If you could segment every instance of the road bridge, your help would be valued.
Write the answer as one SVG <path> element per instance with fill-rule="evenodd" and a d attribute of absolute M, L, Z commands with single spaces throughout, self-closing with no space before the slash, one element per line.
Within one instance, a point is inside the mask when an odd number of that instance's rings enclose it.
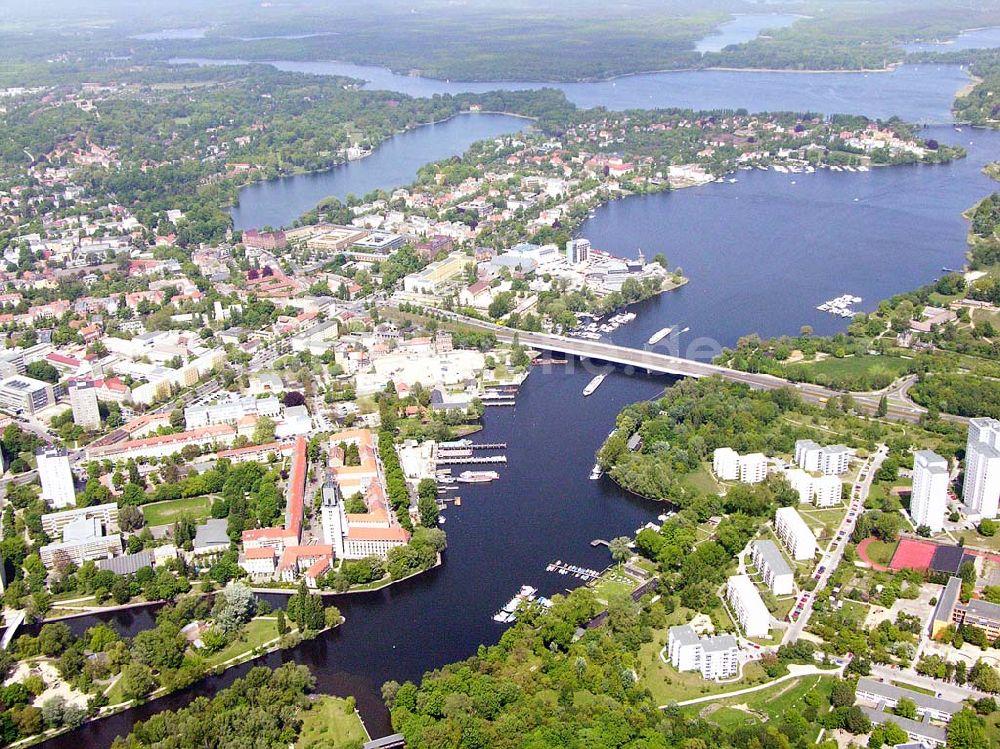
<path fill-rule="evenodd" d="M 499 341 L 510 343 L 516 337 L 521 344 L 531 349 L 613 364 L 632 369 L 679 377 L 699 377 L 717 376 L 732 382 L 742 383 L 756 389 L 769 390 L 785 387 L 791 388 L 805 400 L 821 404 L 830 399 L 842 396 L 844 392 L 813 384 L 797 383 L 769 374 L 747 372 L 646 349 L 640 349 L 546 333 L 531 332 L 512 329 L 456 313 L 435 309 L 435 313 L 459 324 L 493 333 Z M 893 418 L 917 422 L 926 410 L 899 396 L 894 390 L 888 393 L 888 415 Z M 875 413 L 883 392 L 850 394 L 859 410 Z M 966 418 L 941 414 L 943 418 L 964 422 Z"/>

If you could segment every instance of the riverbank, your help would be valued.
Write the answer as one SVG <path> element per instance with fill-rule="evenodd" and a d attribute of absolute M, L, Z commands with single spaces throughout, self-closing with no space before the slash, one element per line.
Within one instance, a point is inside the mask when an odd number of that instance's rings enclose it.
<path fill-rule="evenodd" d="M 345 591 L 337 591 L 315 590 L 311 591 L 312 594 L 324 597 L 330 597 L 373 592 L 385 589 L 397 584 L 410 580 L 430 571 L 443 566 L 443 556 L 439 551 L 435 564 L 401 578 L 395 579 L 388 577 L 372 583 L 352 587 Z M 271 595 L 295 595 L 298 591 L 298 586 L 290 583 L 288 587 L 251 587 L 252 592 L 256 594 Z"/>
<path fill-rule="evenodd" d="M 299 630 L 291 630 L 287 635 L 279 635 L 262 642 L 254 642 L 245 650 L 207 668 L 201 676 L 193 682 L 173 690 L 169 690 L 159 687 L 142 698 L 129 700 L 106 705 L 98 709 L 97 713 L 89 717 L 79 726 L 65 726 L 22 739 L 9 745 L 11 747 L 30 747 L 80 729 L 88 724 L 92 724 L 125 712 L 141 704 L 151 704 L 168 697 L 172 694 L 195 685 L 209 677 L 220 675 L 229 669 L 255 661 L 280 650 L 290 650 L 339 628 L 347 621 L 342 614 L 338 623 L 309 633 L 309 637 L 300 639 L 293 644 L 282 646 L 281 641 L 290 634 L 299 633 Z M 100 694 L 107 696 L 111 695 L 122 679 L 119 673 Z M 277 626 L 277 618 L 269 615 L 254 618 L 246 625 L 256 621 L 274 622 Z"/>

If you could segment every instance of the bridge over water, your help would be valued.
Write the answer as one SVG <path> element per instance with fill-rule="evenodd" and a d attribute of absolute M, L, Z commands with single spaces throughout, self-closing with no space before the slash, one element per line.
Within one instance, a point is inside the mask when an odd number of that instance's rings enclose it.
<path fill-rule="evenodd" d="M 630 369 L 681 377 L 697 377 L 718 376 L 729 381 L 742 383 L 756 389 L 774 389 L 790 386 L 804 400 L 824 404 L 829 398 L 842 396 L 842 392 L 814 384 L 796 383 L 768 374 L 746 372 L 647 349 L 639 349 L 551 334 L 516 330 L 451 312 L 435 309 L 436 313 L 465 326 L 491 332 L 502 342 L 512 342 L 516 336 L 521 344 L 532 349 L 614 364 Z M 917 422 L 925 410 L 913 404 L 891 389 L 887 392 L 890 417 Z M 851 393 L 858 409 L 874 413 L 883 393 Z M 964 418 L 941 415 L 947 418 L 965 422 Z"/>

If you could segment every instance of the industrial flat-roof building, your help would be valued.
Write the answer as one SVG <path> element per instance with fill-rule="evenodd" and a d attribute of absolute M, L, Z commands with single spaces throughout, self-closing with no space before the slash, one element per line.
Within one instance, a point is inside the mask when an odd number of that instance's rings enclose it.
<path fill-rule="evenodd" d="M 911 700 L 916 706 L 917 714 L 931 720 L 948 723 L 952 716 L 964 708 L 962 703 L 943 699 L 890 684 L 863 677 L 859 679 L 856 689 L 856 699 L 869 702 L 876 706 L 895 708 L 902 699 Z"/>

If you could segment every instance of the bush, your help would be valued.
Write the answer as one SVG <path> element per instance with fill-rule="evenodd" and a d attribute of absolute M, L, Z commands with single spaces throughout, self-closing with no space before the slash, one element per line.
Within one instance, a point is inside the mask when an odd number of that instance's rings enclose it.
<path fill-rule="evenodd" d="M 984 519 L 980 522 L 979 529 L 980 534 L 986 537 L 991 537 L 995 535 L 997 529 L 997 525 L 996 521 L 989 519 Z"/>

